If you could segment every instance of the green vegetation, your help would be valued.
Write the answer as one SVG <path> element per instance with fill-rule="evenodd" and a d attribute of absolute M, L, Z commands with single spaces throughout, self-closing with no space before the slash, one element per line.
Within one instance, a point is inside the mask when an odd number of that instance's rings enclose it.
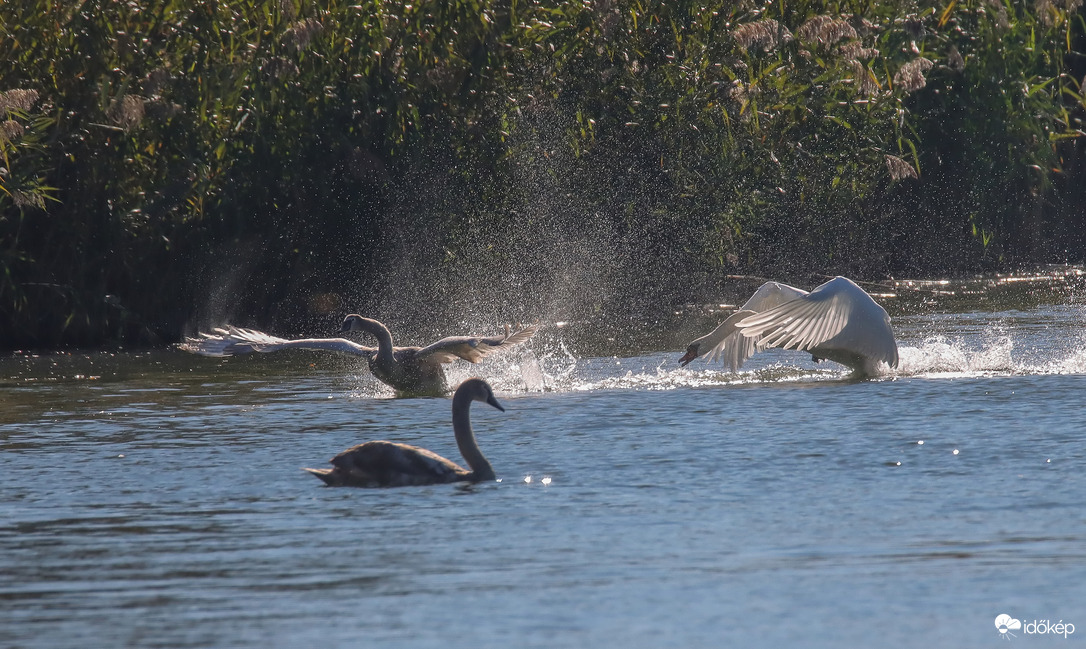
<path fill-rule="evenodd" d="M 894 2 L 740 2 L 671 0 L 373 2 L 211 1 L 15 0 L 0 6 L 0 179 L 0 348 L 169 342 L 194 327 L 228 320 L 290 331 L 319 331 L 346 311 L 366 312 L 411 330 L 448 317 L 501 320 L 651 313 L 718 294 L 729 272 L 790 278 L 818 272 L 876 279 L 896 274 L 957 274 L 1039 262 L 1084 260 L 1086 187 L 1081 0 Z"/>

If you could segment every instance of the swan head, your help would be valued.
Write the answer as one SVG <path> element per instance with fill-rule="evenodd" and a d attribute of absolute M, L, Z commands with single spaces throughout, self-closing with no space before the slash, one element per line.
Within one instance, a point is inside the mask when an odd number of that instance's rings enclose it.
<path fill-rule="evenodd" d="M 699 351 L 700 343 L 693 343 L 688 346 L 685 354 L 679 360 L 680 366 L 684 367 L 700 356 Z"/>
<path fill-rule="evenodd" d="M 483 402 L 503 412 L 505 411 L 504 407 L 499 403 L 494 395 L 491 387 L 485 380 L 477 378 L 472 378 L 466 380 L 457 387 L 454 395 L 454 399 L 457 397 L 463 398 L 467 396 L 470 400 Z"/>
<path fill-rule="evenodd" d="M 360 331 L 373 334 L 381 329 L 385 327 L 378 321 L 355 314 L 352 314 L 345 317 L 341 326 L 340 333 L 348 333 L 354 331 Z"/>

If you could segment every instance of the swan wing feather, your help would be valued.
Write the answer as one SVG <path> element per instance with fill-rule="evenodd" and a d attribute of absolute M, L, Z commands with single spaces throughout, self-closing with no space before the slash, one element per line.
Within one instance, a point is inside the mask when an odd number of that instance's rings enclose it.
<path fill-rule="evenodd" d="M 762 284 L 740 309 L 746 311 L 763 312 L 795 299 L 808 295 L 807 291 L 788 285 L 773 281 Z"/>
<path fill-rule="evenodd" d="M 742 333 L 736 325 L 751 315 L 769 310 L 791 300 L 807 295 L 807 291 L 777 282 L 771 281 L 763 283 L 736 313 L 732 314 L 710 333 L 694 341 L 690 345 L 699 348 L 708 346 L 708 351 L 702 355 L 709 362 L 720 360 L 732 372 L 738 371 L 742 366 L 757 350 L 758 337 Z"/>
<path fill-rule="evenodd" d="M 748 317 L 774 308 L 784 303 L 807 295 L 807 291 L 777 282 L 772 281 L 762 284 L 737 312 L 732 314 L 711 333 L 698 341 L 712 346 L 705 356 L 709 362 L 720 359 L 731 372 L 737 372 L 743 365 L 758 349 L 758 337 L 741 330 L 737 325 Z"/>
<path fill-rule="evenodd" d="M 435 361 L 439 363 L 449 363 L 459 358 L 473 363 L 477 363 L 490 353 L 496 351 L 504 350 L 528 340 L 538 331 L 538 325 L 530 325 L 504 336 L 484 337 L 458 336 L 446 337 L 419 350 L 416 356 L 420 361 Z"/>
<path fill-rule="evenodd" d="M 808 295 L 791 301 L 764 312 L 745 319 L 736 325 L 744 335 L 757 339 L 758 349 L 773 347 L 785 349 L 808 350 L 832 338 L 842 330 L 847 320 L 847 305 L 842 305 L 841 301 L 832 296 L 828 299 L 823 299 L 819 296 Z"/>
<path fill-rule="evenodd" d="M 737 371 L 747 359 L 751 357 L 755 350 L 754 341 L 744 336 L 736 327 L 736 323 L 753 314 L 751 310 L 740 310 L 727 318 L 712 332 L 703 339 L 707 344 L 714 344 L 705 355 L 707 361 L 712 362 L 720 359 L 728 369 L 733 372 Z"/>
<path fill-rule="evenodd" d="M 201 333 L 196 337 L 188 337 L 178 347 L 185 351 L 211 357 L 225 357 L 255 352 L 265 353 L 287 349 L 299 349 L 336 352 L 367 356 L 375 352 L 376 348 L 367 347 L 342 338 L 326 339 L 302 339 L 290 340 L 276 337 L 256 330 L 229 326 L 214 329 L 212 333 Z"/>
<path fill-rule="evenodd" d="M 383 441 L 369 441 L 346 450 L 332 458 L 331 462 L 343 483 L 380 486 L 400 486 L 449 482 L 464 478 L 469 473 L 454 463 L 426 449 L 410 445 Z"/>
<path fill-rule="evenodd" d="M 735 324 L 744 336 L 755 338 L 759 349 L 771 347 L 811 351 L 820 346 L 830 349 L 847 351 L 875 361 L 884 361 L 895 367 L 898 360 L 897 346 L 890 325 L 889 315 L 870 296 L 852 281 L 842 277 L 838 277 L 816 288 L 811 293 L 745 319 Z"/>

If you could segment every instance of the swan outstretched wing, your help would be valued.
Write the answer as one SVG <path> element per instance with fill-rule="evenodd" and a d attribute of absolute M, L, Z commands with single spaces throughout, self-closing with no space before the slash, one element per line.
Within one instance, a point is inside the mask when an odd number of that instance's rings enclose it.
<path fill-rule="evenodd" d="M 845 351 L 876 361 L 884 361 L 894 367 L 898 361 L 897 347 L 886 311 L 857 285 L 846 278 L 838 277 L 818 287 L 810 293 L 740 321 L 736 325 L 743 335 L 756 339 L 758 350 L 772 347 L 810 351 L 819 346 Z"/>
<path fill-rule="evenodd" d="M 456 336 L 444 338 L 421 349 L 416 353 L 419 360 L 434 361 L 441 363 L 447 363 L 459 358 L 473 363 L 477 363 L 490 353 L 506 349 L 524 342 L 531 338 L 538 330 L 538 325 L 529 325 L 504 336 L 486 337 Z"/>
<path fill-rule="evenodd" d="M 366 347 L 342 338 L 328 339 L 301 339 L 291 340 L 275 337 L 256 330 L 228 326 L 214 329 L 214 333 L 200 333 L 198 337 L 188 337 L 177 347 L 189 352 L 212 357 L 223 357 L 256 352 L 266 353 L 286 349 L 298 349 L 339 352 L 355 355 L 369 355 L 375 352 L 376 348 Z"/>
<path fill-rule="evenodd" d="M 807 291 L 788 285 L 773 281 L 769 281 L 760 286 L 741 308 L 741 310 L 753 311 L 761 313 L 785 303 L 808 295 Z"/>
<path fill-rule="evenodd" d="M 731 315 L 706 337 L 706 341 L 719 341 L 704 355 L 708 363 L 719 359 L 732 372 L 738 371 L 746 360 L 750 358 L 756 350 L 755 339 L 745 337 L 735 324 L 756 312 L 747 310 L 741 310 Z"/>
<path fill-rule="evenodd" d="M 757 337 L 746 334 L 738 329 L 737 324 L 752 315 L 763 312 L 800 297 L 807 295 L 806 291 L 780 283 L 771 281 L 763 284 L 744 304 L 739 311 L 731 315 L 711 333 L 691 343 L 698 351 L 707 347 L 708 351 L 703 354 L 707 361 L 721 360 L 728 369 L 733 372 L 738 371 L 742 366 L 757 350 Z"/>
<path fill-rule="evenodd" d="M 806 296 L 744 319 L 735 326 L 746 336 L 757 339 L 758 349 L 773 347 L 787 349 L 808 350 L 832 338 L 841 332 L 848 320 L 848 305 L 832 295 L 824 300 L 814 296 Z"/>
<path fill-rule="evenodd" d="M 707 360 L 713 361 L 719 358 L 730 371 L 735 372 L 758 350 L 758 337 L 740 329 L 737 324 L 753 314 L 764 312 L 788 302 L 807 295 L 806 291 L 778 282 L 771 281 L 763 284 L 744 304 L 739 311 L 733 314 L 718 327 L 719 334 L 724 336 L 710 351 Z"/>

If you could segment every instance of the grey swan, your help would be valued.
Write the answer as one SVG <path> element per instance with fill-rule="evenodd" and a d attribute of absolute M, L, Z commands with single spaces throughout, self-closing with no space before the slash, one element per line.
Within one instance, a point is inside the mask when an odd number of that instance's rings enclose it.
<path fill-rule="evenodd" d="M 847 278 L 838 276 L 808 292 L 777 282 L 764 283 L 745 304 L 710 333 L 691 342 L 679 362 L 683 367 L 700 356 L 706 356 L 709 361 L 720 359 L 734 373 L 757 351 L 773 347 L 809 351 L 816 362 L 826 359 L 847 366 L 860 376 L 874 376 L 882 372 L 881 363 L 897 368 L 899 360 L 898 350 L 888 314 L 862 288 Z"/>
<path fill-rule="evenodd" d="M 388 487 L 423 485 L 459 482 L 481 482 L 495 479 L 494 469 L 478 447 L 469 418 L 470 405 L 472 401 L 484 402 L 504 412 L 488 383 L 478 378 L 470 378 L 459 385 L 452 398 L 452 414 L 453 428 L 457 445 L 470 470 L 466 470 L 455 463 L 428 450 L 410 445 L 385 441 L 368 441 L 343 451 L 330 460 L 333 469 L 304 468 L 329 486 Z"/>
<path fill-rule="evenodd" d="M 529 325 L 511 333 L 507 328 L 506 335 L 490 337 L 454 336 L 444 338 L 424 347 L 394 347 L 389 329 L 376 320 L 352 314 L 343 319 L 340 334 L 358 331 L 375 336 L 377 348 L 365 346 L 344 338 L 281 339 L 255 330 L 234 327 L 216 328 L 212 334 L 202 333 L 197 337 L 188 337 L 178 348 L 204 356 L 221 357 L 256 352 L 266 353 L 286 349 L 301 349 L 339 352 L 365 357 L 374 376 L 401 395 L 444 395 L 448 390 L 442 365 L 460 358 L 475 364 L 492 352 L 506 350 L 531 338 L 537 331 L 537 325 Z"/>

